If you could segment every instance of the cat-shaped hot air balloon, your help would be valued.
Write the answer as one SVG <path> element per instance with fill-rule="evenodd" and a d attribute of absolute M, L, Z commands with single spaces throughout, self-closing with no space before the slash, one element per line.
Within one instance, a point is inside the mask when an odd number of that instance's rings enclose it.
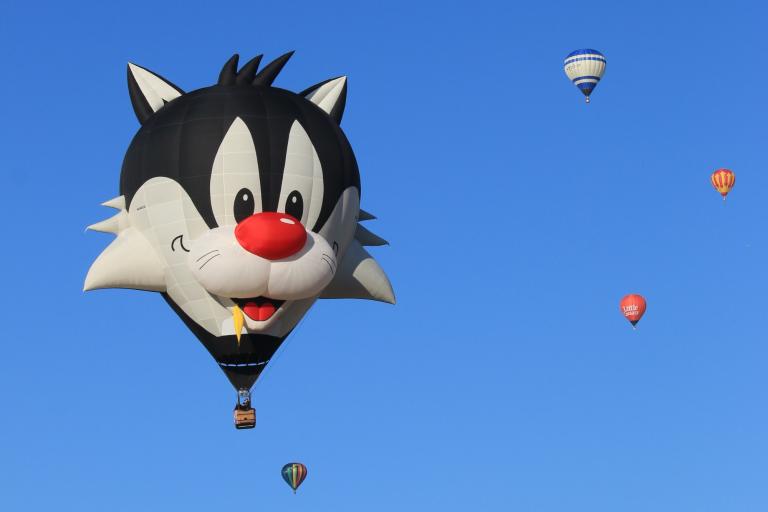
<path fill-rule="evenodd" d="M 99 255 L 87 274 L 84 289 L 127 288 L 159 292 L 213 356 L 238 392 L 236 426 L 250 428 L 256 422 L 248 392 L 285 338 L 318 298 L 362 298 L 394 303 L 394 293 L 386 274 L 363 247 L 387 243 L 357 223 L 374 217 L 360 209 L 360 178 L 355 156 L 339 124 L 345 108 L 347 77 L 326 80 L 297 94 L 271 85 L 292 54 L 288 53 L 259 70 L 260 55 L 238 70 L 237 54 L 224 65 L 216 85 L 186 93 L 160 75 L 130 63 L 127 69 L 131 103 L 141 125 L 125 155 L 120 178 L 120 195 L 103 204 L 119 210 L 116 216 L 88 227 L 93 230 L 117 234 L 117 238 Z"/>

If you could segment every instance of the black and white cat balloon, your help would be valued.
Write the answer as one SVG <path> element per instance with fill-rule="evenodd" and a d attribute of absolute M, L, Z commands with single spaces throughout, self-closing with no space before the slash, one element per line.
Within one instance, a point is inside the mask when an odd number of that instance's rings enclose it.
<path fill-rule="evenodd" d="M 216 85 L 186 93 L 160 75 L 129 63 L 128 82 L 131 102 L 141 125 L 125 155 L 120 178 L 120 196 L 103 204 L 119 211 L 114 217 L 88 227 L 92 230 L 117 234 L 117 238 L 99 255 L 86 276 L 84 289 L 127 288 L 159 292 L 218 362 L 236 389 L 250 389 L 276 350 L 318 298 L 363 298 L 395 303 L 393 291 L 386 274 L 363 247 L 387 243 L 357 223 L 374 217 L 360 209 L 360 177 L 353 152 L 339 124 L 346 104 L 346 76 L 324 81 L 298 94 L 271 85 L 292 53 L 288 53 L 258 71 L 261 56 L 252 59 L 239 70 L 237 54 L 224 65 Z"/>

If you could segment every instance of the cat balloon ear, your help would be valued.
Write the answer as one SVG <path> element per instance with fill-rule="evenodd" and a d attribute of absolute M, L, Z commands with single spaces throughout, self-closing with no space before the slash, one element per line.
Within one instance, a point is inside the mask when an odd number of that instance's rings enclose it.
<path fill-rule="evenodd" d="M 319 83 L 307 89 L 300 94 L 315 104 L 331 116 L 337 123 L 341 122 L 346 102 L 347 84 L 347 77 L 343 76 Z"/>
<path fill-rule="evenodd" d="M 140 66 L 129 62 L 127 72 L 129 93 L 133 108 L 138 120 L 142 124 L 153 114 L 159 110 L 168 102 L 184 94 L 182 90 L 166 79 Z"/>

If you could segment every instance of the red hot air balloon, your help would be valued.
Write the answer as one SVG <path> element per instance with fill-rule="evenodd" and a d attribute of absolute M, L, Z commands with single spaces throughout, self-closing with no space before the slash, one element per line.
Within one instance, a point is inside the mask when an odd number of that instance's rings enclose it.
<path fill-rule="evenodd" d="M 729 169 L 721 168 L 723 169 L 718 169 L 711 174 L 711 182 L 714 188 L 722 195 L 724 201 L 727 195 L 735 184 L 735 174 Z"/>
<path fill-rule="evenodd" d="M 641 295 L 633 294 L 629 294 L 622 298 L 620 302 L 620 310 L 627 320 L 635 327 L 646 311 L 646 301 Z"/>

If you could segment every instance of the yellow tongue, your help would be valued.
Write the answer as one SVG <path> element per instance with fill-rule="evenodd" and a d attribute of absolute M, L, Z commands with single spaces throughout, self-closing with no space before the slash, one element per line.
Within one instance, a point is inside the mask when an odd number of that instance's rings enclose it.
<path fill-rule="evenodd" d="M 232 310 L 233 320 L 235 333 L 237 341 L 239 347 L 242 330 L 244 323 L 244 315 L 239 306 L 235 305 Z"/>

